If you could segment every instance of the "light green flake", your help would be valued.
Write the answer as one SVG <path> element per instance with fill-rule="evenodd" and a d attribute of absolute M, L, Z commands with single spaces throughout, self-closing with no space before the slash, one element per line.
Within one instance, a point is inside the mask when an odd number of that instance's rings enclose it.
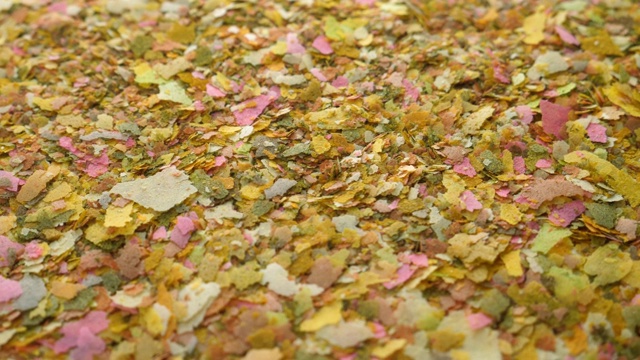
<path fill-rule="evenodd" d="M 542 227 L 533 241 L 532 250 L 542 253 L 546 253 L 552 248 L 561 240 L 570 236 L 571 236 L 572 232 L 568 229 L 560 228 L 554 226 L 546 222 Z"/>
<path fill-rule="evenodd" d="M 161 84 L 159 87 L 160 91 L 158 95 L 158 99 L 170 101 L 182 104 L 188 106 L 192 105 L 192 100 L 188 96 L 185 90 L 176 82 L 172 81 L 165 84 Z"/>
<path fill-rule="evenodd" d="M 618 281 L 625 277 L 631 270 L 633 265 L 633 261 L 627 252 L 620 251 L 617 245 L 613 244 L 609 244 L 598 248 L 594 253 L 589 256 L 584 266 L 584 272 L 595 277 L 593 284 L 598 285 L 607 285 Z"/>

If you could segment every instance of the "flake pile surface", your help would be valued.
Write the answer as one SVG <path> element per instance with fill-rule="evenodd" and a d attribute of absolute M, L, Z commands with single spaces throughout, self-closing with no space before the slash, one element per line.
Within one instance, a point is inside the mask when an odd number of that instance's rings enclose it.
<path fill-rule="evenodd" d="M 640 260 L 638 254 L 640 183 L 640 4 L 631 0 L 511 1 L 290 1 L 0 0 L 0 333 L 0 352 L 10 358 L 134 359 L 183 358 L 220 359 L 457 359 L 640 358 Z"/>

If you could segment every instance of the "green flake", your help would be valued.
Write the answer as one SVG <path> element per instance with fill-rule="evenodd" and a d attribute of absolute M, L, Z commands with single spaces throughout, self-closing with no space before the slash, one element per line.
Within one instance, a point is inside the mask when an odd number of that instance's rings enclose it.
<path fill-rule="evenodd" d="M 610 205 L 598 203 L 591 203 L 586 205 L 587 209 L 587 215 L 595 220 L 597 224 L 607 228 L 611 229 L 616 225 L 617 219 L 617 213 L 616 208 Z"/>
<path fill-rule="evenodd" d="M 288 149 L 282 153 L 282 156 L 287 157 L 295 156 L 309 151 L 310 145 L 309 143 L 299 143 Z"/>
<path fill-rule="evenodd" d="M 210 65 L 213 59 L 213 54 L 211 50 L 209 48 L 205 47 L 198 47 L 195 52 L 195 58 L 193 62 L 195 66 L 206 66 Z"/>
<path fill-rule="evenodd" d="M 142 35 L 138 35 L 133 41 L 131 45 L 131 49 L 136 57 L 141 57 L 147 51 L 151 49 L 153 44 L 154 38 L 150 36 Z"/>
<path fill-rule="evenodd" d="M 555 227 L 549 223 L 545 223 L 540 230 L 537 235 L 533 240 L 532 250 L 542 253 L 546 253 L 552 248 L 561 240 L 570 236 L 571 236 L 572 232 L 568 229 Z"/>
<path fill-rule="evenodd" d="M 159 84 L 159 90 L 158 99 L 163 100 L 170 101 L 182 104 L 186 106 L 189 106 L 193 104 L 192 100 L 189 97 L 184 89 L 180 85 L 178 82 L 173 81 L 163 84 Z"/>
<path fill-rule="evenodd" d="M 98 292 L 92 288 L 87 288 L 78 292 L 78 294 L 71 300 L 64 303 L 64 308 L 66 311 L 75 310 L 79 310 L 83 311 L 89 308 L 94 299 Z"/>
<path fill-rule="evenodd" d="M 570 270 L 553 266 L 547 274 L 554 279 L 554 294 L 560 301 L 569 306 L 575 305 L 578 303 L 585 305 L 592 301 L 595 295 L 587 276 L 583 274 L 577 274 Z"/>
<path fill-rule="evenodd" d="M 272 202 L 268 200 L 259 200 L 254 203 L 254 204 L 252 208 L 252 213 L 256 216 L 262 216 L 268 213 L 274 208 L 275 204 Z"/>
<path fill-rule="evenodd" d="M 627 252 L 620 251 L 616 244 L 609 244 L 599 248 L 592 254 L 588 258 L 584 266 L 584 272 L 595 277 L 593 284 L 598 286 L 610 284 L 618 281 L 625 277 L 630 272 L 633 265 L 633 261 Z"/>

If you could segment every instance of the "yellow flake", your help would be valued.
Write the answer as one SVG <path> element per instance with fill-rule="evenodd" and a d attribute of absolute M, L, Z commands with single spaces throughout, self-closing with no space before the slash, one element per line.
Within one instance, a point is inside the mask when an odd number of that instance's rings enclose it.
<path fill-rule="evenodd" d="M 112 116 L 105 114 L 100 114 L 97 116 L 97 120 L 95 124 L 97 128 L 107 130 L 111 130 L 113 127 L 113 120 L 114 120 Z"/>
<path fill-rule="evenodd" d="M 263 192 L 261 187 L 256 186 L 252 184 L 251 184 L 244 186 L 240 191 L 241 196 L 245 199 L 250 200 L 255 200 L 259 199 L 262 195 Z"/>
<path fill-rule="evenodd" d="M 318 154 L 322 154 L 326 152 L 331 148 L 331 144 L 330 143 L 324 136 L 318 135 L 317 136 L 313 136 L 312 140 L 311 145 L 314 151 Z"/>
<path fill-rule="evenodd" d="M 533 45 L 539 44 L 544 38 L 544 31 L 546 19 L 547 16 L 543 13 L 536 13 L 531 15 L 524 19 L 523 25 L 523 29 L 526 35 L 524 41 L 526 44 Z"/>
<path fill-rule="evenodd" d="M 16 221 L 18 219 L 17 218 L 14 214 L 10 214 L 5 216 L 0 216 L 0 234 L 5 234 L 7 233 L 17 225 Z"/>
<path fill-rule="evenodd" d="M 503 254 L 501 257 L 505 265 L 508 276 L 519 277 L 523 275 L 523 269 L 521 264 L 520 255 L 520 250 L 516 250 Z"/>
<path fill-rule="evenodd" d="M 216 79 L 219 85 L 222 86 L 225 91 L 229 91 L 232 90 L 232 85 L 230 80 L 223 74 L 219 72 L 216 75 Z"/>
<path fill-rule="evenodd" d="M 640 93 L 627 84 L 616 83 L 611 86 L 604 89 L 603 92 L 609 99 L 613 103 L 619 106 L 629 114 L 633 116 L 640 117 Z"/>
<path fill-rule="evenodd" d="M 44 99 L 39 97 L 35 97 L 32 102 L 40 108 L 47 111 L 54 111 L 52 103 L 57 99 L 56 98 Z"/>
<path fill-rule="evenodd" d="M 111 205 L 107 208 L 104 225 L 106 227 L 121 227 L 125 226 L 128 222 L 132 220 L 131 215 L 133 208 L 133 203 L 130 203 L 123 207 L 118 207 Z"/>
<path fill-rule="evenodd" d="M 392 339 L 382 346 L 376 346 L 372 351 L 372 355 L 376 357 L 381 359 L 385 359 L 392 355 L 399 350 L 403 348 L 406 344 L 406 339 Z"/>
<path fill-rule="evenodd" d="M 519 223 L 522 218 L 522 214 L 519 210 L 515 204 L 502 204 L 500 211 L 500 216 L 503 220 L 512 225 Z"/>
<path fill-rule="evenodd" d="M 272 46 L 270 50 L 273 54 L 278 55 L 282 55 L 286 54 L 287 50 L 287 43 L 283 41 L 278 41 L 277 43 Z"/>
<path fill-rule="evenodd" d="M 58 185 L 50 191 L 47 194 L 43 200 L 46 202 L 51 202 L 65 198 L 65 197 L 71 193 L 72 189 L 72 187 L 67 183 L 65 182 Z"/>
<path fill-rule="evenodd" d="M 617 192 L 627 199 L 631 206 L 635 207 L 640 205 L 640 192 L 638 189 L 640 185 L 633 177 L 623 170 L 618 169 L 615 165 L 606 160 L 602 159 L 593 153 L 586 151 L 575 151 L 564 156 L 564 161 L 570 164 L 574 164 L 589 171 L 596 173 L 605 179 L 605 182 Z"/>
<path fill-rule="evenodd" d="M 443 179 L 443 184 L 448 191 L 444 194 L 444 198 L 450 205 L 457 205 L 461 202 L 460 197 L 461 193 L 465 190 L 465 186 L 464 181 L 460 177 L 455 174 L 449 173 L 445 173 Z"/>
<path fill-rule="evenodd" d="M 376 153 L 380 153 L 382 151 L 384 143 L 384 139 L 380 138 L 379 138 L 373 143 L 372 148 L 372 152 Z"/>
<path fill-rule="evenodd" d="M 327 325 L 336 324 L 342 320 L 341 310 L 342 306 L 342 301 L 336 301 L 331 304 L 320 309 L 313 317 L 302 322 L 300 326 L 300 331 L 307 332 L 313 332 L 318 330 L 322 328 Z"/>

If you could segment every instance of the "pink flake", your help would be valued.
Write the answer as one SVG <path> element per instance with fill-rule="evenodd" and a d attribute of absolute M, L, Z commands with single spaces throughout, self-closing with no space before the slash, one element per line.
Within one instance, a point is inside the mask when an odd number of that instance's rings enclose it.
<path fill-rule="evenodd" d="M 67 10 L 67 4 L 64 2 L 57 2 L 52 4 L 46 9 L 50 12 L 56 12 L 62 14 L 66 14 Z"/>
<path fill-rule="evenodd" d="M 312 75 L 318 79 L 320 81 L 325 82 L 328 80 L 324 74 L 323 75 L 319 68 L 312 68 L 310 71 Z"/>
<path fill-rule="evenodd" d="M 61 210 L 65 208 L 66 206 L 66 202 L 64 199 L 60 199 L 51 203 L 53 210 Z"/>
<path fill-rule="evenodd" d="M 71 353 L 71 357 L 76 360 L 93 359 L 94 356 L 104 351 L 105 347 L 104 341 L 94 335 L 108 328 L 109 322 L 107 318 L 107 313 L 102 311 L 94 311 L 87 314 L 83 319 L 73 322 L 68 323 L 62 327 L 61 332 L 64 336 L 54 344 L 53 350 L 58 354 L 63 353 L 73 348 L 75 348 Z"/>
<path fill-rule="evenodd" d="M 184 216 L 177 216 L 177 222 L 174 228 L 171 232 L 171 241 L 173 242 L 181 248 L 184 248 L 191 236 L 191 233 L 195 230 L 195 226 L 192 219 L 188 217 Z"/>
<path fill-rule="evenodd" d="M 223 156 L 217 156 L 216 158 L 215 156 L 215 161 L 214 166 L 217 167 L 224 165 L 227 161 L 227 159 Z"/>
<path fill-rule="evenodd" d="M 466 210 L 470 211 L 479 210 L 483 208 L 482 204 L 480 203 L 472 192 L 468 190 L 466 190 L 460 195 L 460 199 L 465 205 Z"/>
<path fill-rule="evenodd" d="M 569 114 L 572 108 L 555 104 L 546 100 L 542 100 L 540 103 L 540 108 L 542 115 L 542 123 L 543 129 L 547 134 L 554 135 L 559 138 L 564 139 L 564 128 L 566 123 L 569 119 Z"/>
<path fill-rule="evenodd" d="M 414 102 L 418 99 L 420 94 L 420 90 L 412 84 L 409 80 L 403 78 L 402 83 L 405 89 L 405 96 L 407 96 L 410 100 Z"/>
<path fill-rule="evenodd" d="M 16 258 L 21 255 L 24 250 L 24 245 L 11 241 L 10 239 L 4 236 L 0 235 L 0 267 L 5 267 L 11 265 Z"/>
<path fill-rule="evenodd" d="M 163 239 L 167 237 L 167 231 L 165 227 L 163 226 L 161 226 L 161 227 L 155 230 L 152 236 L 152 239 L 155 240 Z"/>
<path fill-rule="evenodd" d="M 87 173 L 90 176 L 95 178 L 107 172 L 110 161 L 108 157 L 107 150 L 103 151 L 100 157 L 96 157 L 91 155 L 85 154 L 74 146 L 71 138 L 67 137 L 61 137 L 59 140 L 59 146 L 67 150 L 80 159 L 76 163 L 84 167 L 83 171 Z"/>
<path fill-rule="evenodd" d="M 349 85 L 349 81 L 346 77 L 342 76 L 338 76 L 332 83 L 331 85 L 337 88 L 345 87 Z"/>
<path fill-rule="evenodd" d="M 423 254 L 412 254 L 408 255 L 408 259 L 412 262 L 411 263 L 419 267 L 427 267 L 429 263 L 427 255 Z"/>
<path fill-rule="evenodd" d="M 0 275 L 0 289 L 3 289 L 0 292 L 0 303 L 4 303 L 19 297 L 23 292 L 19 282 L 9 279 L 5 278 Z"/>
<path fill-rule="evenodd" d="M 306 49 L 300 44 L 296 34 L 294 33 L 289 33 L 286 38 L 287 46 L 287 52 L 291 54 L 302 54 L 306 52 Z"/>
<path fill-rule="evenodd" d="M 36 259 L 43 255 L 43 250 L 38 244 L 36 241 L 30 241 L 25 247 L 25 252 L 26 256 L 30 259 Z"/>
<path fill-rule="evenodd" d="M 551 211 L 549 215 L 549 221 L 555 225 L 559 226 L 566 227 L 586 210 L 586 209 L 582 202 L 578 200 L 576 200 L 563 205 L 558 207 L 554 207 Z"/>
<path fill-rule="evenodd" d="M 533 118 L 533 113 L 530 107 L 526 105 L 520 105 L 515 108 L 516 111 L 520 117 L 522 122 L 525 124 L 529 124 L 532 122 Z"/>
<path fill-rule="evenodd" d="M 360 5 L 364 5 L 366 6 L 373 7 L 375 4 L 375 0 L 356 0 L 356 3 Z"/>
<path fill-rule="evenodd" d="M 563 27 L 559 25 L 555 26 L 555 28 L 556 32 L 563 41 L 568 44 L 574 45 L 578 45 L 580 44 L 578 40 L 567 30 Z"/>
<path fill-rule="evenodd" d="M 380 339 L 386 337 L 387 335 L 386 329 L 385 328 L 382 324 L 375 322 L 372 323 L 374 330 L 374 336 L 376 339 Z"/>
<path fill-rule="evenodd" d="M 408 264 L 403 264 L 398 270 L 396 279 L 386 282 L 383 284 L 387 289 L 391 289 L 407 281 L 413 275 L 416 270 L 411 268 Z"/>
<path fill-rule="evenodd" d="M 97 355 L 103 353 L 106 348 L 105 342 L 99 337 L 95 335 L 89 330 L 85 327 L 80 330 L 78 336 L 78 346 L 70 352 L 71 358 L 75 360 L 89 360 L 93 359 Z"/>
<path fill-rule="evenodd" d="M 95 178 L 107 172 L 109 163 L 109 160 L 106 149 L 99 158 L 91 156 L 86 156 L 86 160 L 79 161 L 79 163 L 87 162 L 89 163 L 86 167 L 84 171 L 91 177 Z"/>
<path fill-rule="evenodd" d="M 201 80 L 205 79 L 205 78 L 204 74 L 198 71 L 194 71 L 191 73 L 193 77 Z"/>
<path fill-rule="evenodd" d="M 397 199 L 393 201 L 389 206 L 389 208 L 392 210 L 396 210 L 394 209 L 398 208 L 399 203 L 399 199 Z"/>
<path fill-rule="evenodd" d="M 8 179 L 10 185 L 4 188 L 14 192 L 18 191 L 18 186 L 23 184 L 26 182 L 25 181 L 13 175 L 12 173 L 5 171 L 0 170 L 0 178 Z"/>
<path fill-rule="evenodd" d="M 206 109 L 202 102 L 203 101 L 197 100 L 195 101 L 194 102 L 194 107 L 196 111 L 200 112 L 205 110 Z"/>
<path fill-rule="evenodd" d="M 495 79 L 504 84 L 509 84 L 512 82 L 511 81 L 508 76 L 504 75 L 504 70 L 498 65 L 500 64 L 495 64 L 493 67 L 494 79 Z"/>
<path fill-rule="evenodd" d="M 79 157 L 83 157 L 85 153 L 83 153 L 76 148 L 73 144 L 73 140 L 69 137 L 61 137 L 59 140 L 59 145 L 73 154 Z"/>
<path fill-rule="evenodd" d="M 486 315 L 482 313 L 476 313 L 468 315 L 467 314 L 467 319 L 469 326 L 472 330 L 478 330 L 487 326 L 491 324 L 493 321 L 491 318 Z"/>
<path fill-rule="evenodd" d="M 206 91 L 208 95 L 214 98 L 220 98 L 225 96 L 227 94 L 218 88 L 209 84 L 207 84 L 206 87 Z"/>
<path fill-rule="evenodd" d="M 233 114 L 236 119 L 237 124 L 242 126 L 251 125 L 255 119 L 257 119 L 268 106 L 280 96 L 280 89 L 277 87 L 272 87 L 268 93 L 243 102 L 240 104 L 241 110 L 234 111 Z"/>
<path fill-rule="evenodd" d="M 638 222 L 634 220 L 625 218 L 620 218 L 617 223 L 615 230 L 623 234 L 630 240 L 636 240 L 636 235 L 638 224 Z"/>
<path fill-rule="evenodd" d="M 472 177 L 476 176 L 477 174 L 475 170 L 471 164 L 469 159 L 466 156 L 461 163 L 454 165 L 453 169 L 456 173 Z"/>
<path fill-rule="evenodd" d="M 606 132 L 607 128 L 604 126 L 600 124 L 595 123 L 591 123 L 587 128 L 587 133 L 589 137 L 592 142 L 602 143 L 606 143 L 608 138 L 607 137 Z"/>
<path fill-rule="evenodd" d="M 333 53 L 333 50 L 328 40 L 325 36 L 318 36 L 313 42 L 312 46 L 322 54 L 324 55 L 328 55 Z"/>
<path fill-rule="evenodd" d="M 387 202 L 383 200 L 378 200 L 374 203 L 373 208 L 373 209 L 381 213 L 388 213 L 392 211 L 392 210 Z"/>
<path fill-rule="evenodd" d="M 514 170 L 519 174 L 523 174 L 526 172 L 526 168 L 524 158 L 520 156 L 517 156 L 513 158 Z"/>
<path fill-rule="evenodd" d="M 505 188 L 507 187 L 496 190 L 496 194 L 501 197 L 506 197 L 510 192 L 509 188 Z"/>
<path fill-rule="evenodd" d="M 551 167 L 552 166 L 552 162 L 550 160 L 546 159 L 541 159 L 536 162 L 535 166 L 540 169 L 547 169 Z"/>

